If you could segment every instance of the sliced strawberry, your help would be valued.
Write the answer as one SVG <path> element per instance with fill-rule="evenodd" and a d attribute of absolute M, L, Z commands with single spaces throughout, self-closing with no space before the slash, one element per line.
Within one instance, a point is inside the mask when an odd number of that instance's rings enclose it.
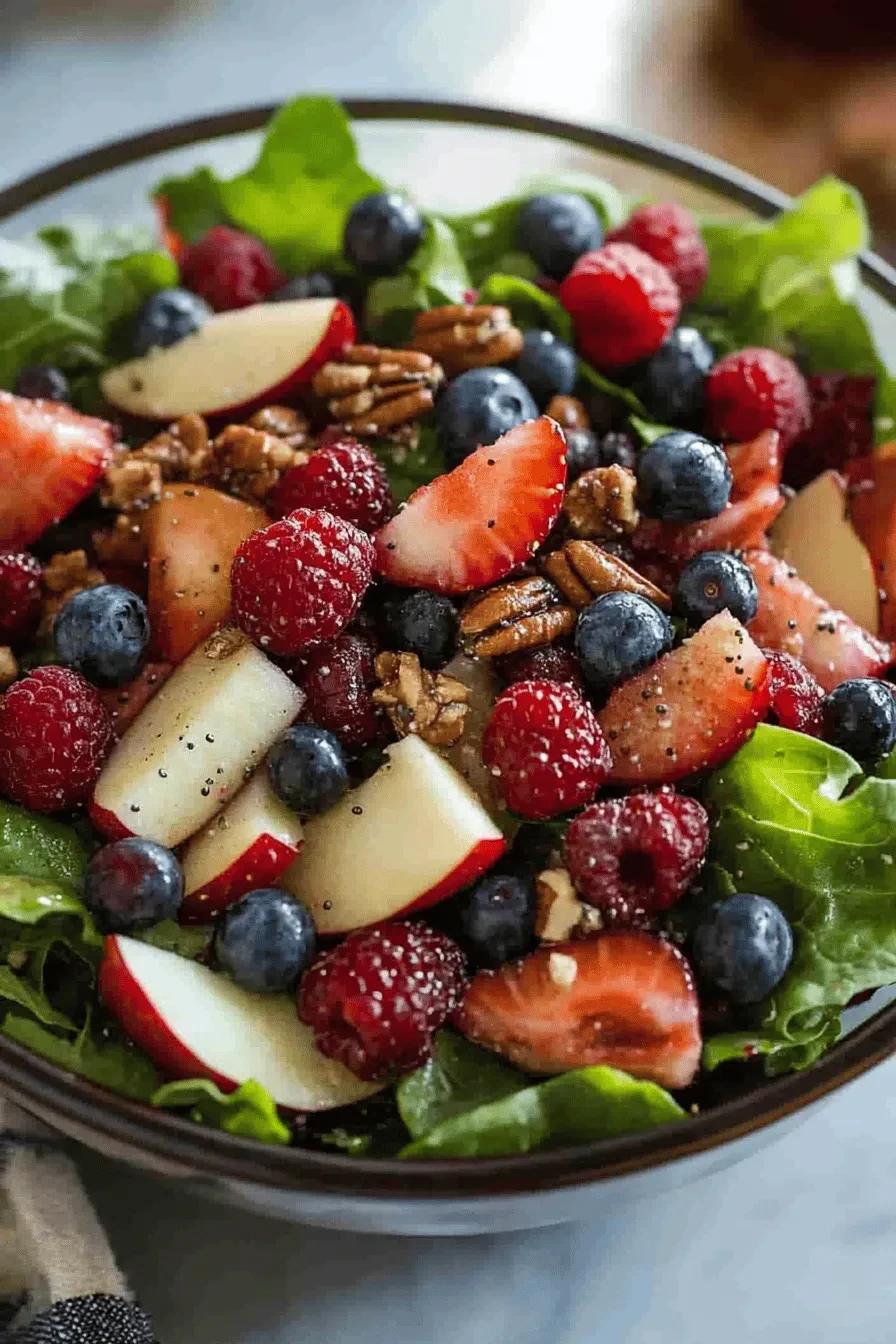
<path fill-rule="evenodd" d="M 854 527 L 870 554 L 881 596 L 880 611 L 880 633 L 890 640 L 896 638 L 896 443 L 878 447 L 873 457 L 855 459 L 849 464 L 850 502 L 850 517 Z"/>
<path fill-rule="evenodd" d="M 765 551 L 751 550 L 744 557 L 755 577 L 759 592 L 759 611 L 748 627 L 751 635 L 763 647 L 792 654 L 801 661 L 827 692 L 849 678 L 878 675 L 894 661 L 894 650 L 888 643 L 875 637 L 841 611 L 834 610 L 785 562 Z"/>
<path fill-rule="evenodd" d="M 540 1073 L 556 1073 L 587 1066 L 608 1065 L 668 1087 L 686 1087 L 692 1080 L 700 1063 L 701 1044 L 698 1001 L 692 973 L 682 954 L 670 943 L 641 931 L 607 931 L 590 940 L 543 947 L 521 961 L 476 974 L 454 1019 L 458 1028 L 474 1042 L 501 1053 L 525 1070 Z"/>
<path fill-rule="evenodd" d="M 99 690 L 98 694 L 108 710 L 112 721 L 115 737 L 120 738 L 125 730 L 164 683 L 173 669 L 169 662 L 146 663 L 139 676 L 127 685 Z"/>
<path fill-rule="evenodd" d="M 82 415 L 61 403 L 20 398 L 0 390 L 0 548 L 21 549 L 37 539 L 52 524 L 63 518 L 92 491 L 111 458 L 115 436 L 111 425 L 99 419 Z"/>
<path fill-rule="evenodd" d="M 160 241 L 176 262 L 180 262 L 181 258 L 186 250 L 187 245 L 183 237 L 171 226 L 171 215 L 169 198 L 163 195 L 154 197 L 153 203 L 157 218 Z"/>
<path fill-rule="evenodd" d="M 738 502 L 746 499 L 758 489 L 765 486 L 779 487 L 781 483 L 783 462 L 780 444 L 780 434 L 773 430 L 765 430 L 754 439 L 743 443 L 727 445 L 725 450 L 732 472 L 731 502 Z"/>
<path fill-rule="evenodd" d="M 149 560 L 149 611 L 154 653 L 161 660 L 177 664 L 228 615 L 231 597 L 230 571 L 236 548 L 250 535 L 270 522 L 264 511 L 204 486 L 176 484 L 165 487 L 162 499 L 149 510 L 146 523 Z"/>
<path fill-rule="evenodd" d="M 614 758 L 611 782 L 649 784 L 671 782 L 724 761 L 743 743 L 769 704 L 768 662 L 742 625 L 726 611 L 706 622 L 695 635 L 640 674 L 622 683 L 611 694 L 598 719 Z"/>
<path fill-rule="evenodd" d="M 464 593 L 498 581 L 531 556 L 550 531 L 559 513 L 566 477 L 566 447 L 563 433 L 554 421 L 543 416 L 511 430 L 494 444 L 477 449 L 452 471 L 414 492 L 407 504 L 376 536 L 376 570 L 394 583 L 446 593 Z"/>

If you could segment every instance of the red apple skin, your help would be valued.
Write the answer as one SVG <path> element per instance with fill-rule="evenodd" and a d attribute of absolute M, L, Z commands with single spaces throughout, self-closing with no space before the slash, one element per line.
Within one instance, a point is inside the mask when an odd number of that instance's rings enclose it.
<path fill-rule="evenodd" d="M 107 840 L 112 841 L 131 837 L 134 833 L 122 824 L 118 817 L 111 811 L 99 806 L 92 797 L 87 806 L 87 810 L 90 820 L 96 828 Z"/>
<path fill-rule="evenodd" d="M 250 847 L 226 869 L 203 887 L 185 895 L 179 915 L 181 923 L 201 923 L 216 917 L 225 909 L 250 891 L 274 886 L 279 877 L 300 853 L 301 847 L 288 844 L 269 832 L 258 836 Z"/>
<path fill-rule="evenodd" d="M 480 841 L 468 854 L 463 861 L 450 872 L 435 886 L 419 897 L 410 905 L 394 913 L 396 918 L 431 907 L 478 879 L 500 859 L 507 850 L 507 841 L 502 837 Z"/>

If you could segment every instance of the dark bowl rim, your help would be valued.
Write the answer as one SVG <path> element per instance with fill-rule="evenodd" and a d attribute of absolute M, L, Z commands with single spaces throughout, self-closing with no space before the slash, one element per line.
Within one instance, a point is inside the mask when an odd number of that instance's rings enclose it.
<path fill-rule="evenodd" d="M 11 1099 L 53 1121 L 90 1131 L 122 1151 L 141 1153 L 159 1165 L 194 1175 L 310 1193 L 433 1201 L 530 1194 L 607 1180 L 708 1151 L 766 1127 L 811 1105 L 896 1052 L 896 1004 L 891 1004 L 860 1025 L 809 1069 L 767 1082 L 759 1089 L 677 1124 L 631 1136 L 513 1157 L 415 1161 L 365 1158 L 269 1146 L 203 1127 L 97 1087 L 0 1035 L 0 1086 Z M 438 122 L 521 131 L 557 139 L 668 172 L 747 207 L 764 218 L 789 205 L 788 195 L 710 156 L 656 136 L 580 124 L 496 107 L 409 99 L 347 99 L 340 100 L 354 119 Z M 261 129 L 280 104 L 267 104 L 191 119 L 113 141 L 45 168 L 0 191 L 0 221 L 65 188 L 109 171 L 174 148 Z M 867 252 L 860 259 L 863 283 L 896 306 L 896 270 Z"/>

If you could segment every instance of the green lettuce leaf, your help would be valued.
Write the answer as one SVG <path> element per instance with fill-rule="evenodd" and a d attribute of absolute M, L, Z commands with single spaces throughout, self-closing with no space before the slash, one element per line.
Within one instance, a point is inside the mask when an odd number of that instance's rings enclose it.
<path fill-rule="evenodd" d="M 402 344 L 409 339 L 415 314 L 441 305 L 462 303 L 471 281 L 452 229 L 443 219 L 433 217 L 428 219 L 423 240 L 406 267 L 399 275 L 379 278 L 369 286 L 365 302 L 365 322 L 382 343 L 394 345 Z"/>
<path fill-rule="evenodd" d="M 3 1020 L 2 1029 L 7 1036 L 61 1067 L 120 1094 L 149 1103 L 162 1081 L 151 1061 L 139 1051 L 112 1039 L 108 1039 L 88 1023 L 74 1040 L 60 1036 L 37 1021 L 11 1012 Z"/>
<path fill-rule="evenodd" d="M 412 448 L 387 440 L 374 441 L 371 446 L 385 466 L 396 501 L 403 502 L 415 491 L 446 471 L 446 466 L 434 423 L 425 421 L 421 423 L 418 446 Z"/>
<path fill-rule="evenodd" d="M 526 1079 L 518 1070 L 504 1063 L 494 1054 L 477 1046 L 458 1034 L 446 1029 L 436 1035 L 432 1059 L 401 1080 L 396 1089 L 396 1098 L 400 1115 L 412 1137 L 417 1140 L 456 1116 L 501 1099 L 527 1087 Z"/>
<path fill-rule="evenodd" d="M 0 801 L 0 874 L 16 875 L 36 879 L 48 879 L 70 887 L 80 886 L 87 860 L 86 848 L 76 832 L 70 827 L 11 804 Z"/>
<path fill-rule="evenodd" d="M 630 418 L 630 424 L 645 445 L 649 445 L 659 438 L 673 431 L 670 427 L 652 422 L 640 416 L 632 414 Z"/>
<path fill-rule="evenodd" d="M 134 932 L 131 936 L 162 950 L 172 952 L 185 958 L 195 960 L 208 950 L 214 930 L 210 925 L 181 925 L 173 920 L 164 920 L 146 929 Z"/>
<path fill-rule="evenodd" d="M 477 302 L 481 304 L 497 304 L 509 308 L 515 323 L 521 329 L 539 328 L 549 330 L 562 341 L 571 344 L 573 340 L 572 320 L 558 300 L 530 281 L 515 275 L 493 273 L 487 277 L 479 291 Z"/>
<path fill-rule="evenodd" d="M 265 1088 L 253 1080 L 248 1080 L 231 1093 L 223 1094 L 215 1084 L 205 1078 L 165 1083 L 154 1092 L 151 1099 L 153 1106 L 169 1108 L 189 1108 L 190 1118 L 197 1124 L 209 1126 L 233 1134 L 267 1143 L 285 1145 L 291 1141 L 291 1131 L 279 1117 L 275 1103 Z"/>

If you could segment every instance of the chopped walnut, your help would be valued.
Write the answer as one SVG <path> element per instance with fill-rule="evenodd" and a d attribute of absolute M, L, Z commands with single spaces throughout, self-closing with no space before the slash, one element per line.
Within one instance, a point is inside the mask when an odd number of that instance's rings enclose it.
<path fill-rule="evenodd" d="M 458 680 L 443 673 L 434 674 L 423 668 L 415 654 L 386 652 L 379 655 L 375 663 L 376 674 L 382 685 L 373 691 L 373 702 L 384 707 L 397 733 L 402 737 L 414 734 L 433 746 L 451 746 L 459 740 L 463 732 L 470 696 L 468 688 Z"/>
<path fill-rule="evenodd" d="M 0 690 L 4 690 L 15 681 L 18 675 L 18 666 L 17 661 L 10 648 L 6 646 L 0 646 Z"/>
<path fill-rule="evenodd" d="M 213 661 L 224 661 L 234 655 L 248 643 L 248 639 L 239 628 L 234 625 L 226 625 L 213 633 L 207 640 L 204 651 L 205 657 Z"/>
<path fill-rule="evenodd" d="M 260 503 L 265 501 L 286 471 L 307 461 L 310 454 L 302 449 L 291 447 L 286 439 L 248 425 L 234 425 L 227 426 L 216 438 L 212 446 L 213 472 L 216 484 L 221 485 L 230 494 L 253 503 Z"/>
<path fill-rule="evenodd" d="M 575 938 L 586 937 L 598 931 L 603 924 L 598 909 L 581 902 L 565 867 L 544 870 L 536 878 L 537 909 L 535 931 L 540 940 L 547 943 L 560 943 Z"/>
<path fill-rule="evenodd" d="M 569 489 L 564 500 L 563 509 L 573 531 L 579 538 L 608 538 L 630 533 L 637 527 L 639 516 L 635 501 L 637 484 L 635 474 L 615 464 L 608 467 L 595 468 L 581 475 Z"/>
<path fill-rule="evenodd" d="M 116 518 L 111 528 L 92 533 L 93 548 L 100 565 L 108 567 L 139 568 L 147 561 L 147 547 L 141 514 L 120 513 Z"/>
<path fill-rule="evenodd" d="M 309 447 L 309 421 L 301 412 L 285 406 L 273 405 L 257 411 L 248 421 L 249 426 L 282 439 L 291 447 L 297 449 Z"/>
<path fill-rule="evenodd" d="M 183 416 L 145 444 L 133 454 L 138 458 L 158 465 L 165 483 L 186 481 L 192 483 L 198 483 L 205 479 L 211 463 L 212 456 L 207 426 L 203 416 L 191 413 Z"/>
<path fill-rule="evenodd" d="M 117 457 L 106 469 L 103 483 L 100 487 L 100 502 L 106 507 L 124 511 L 145 508 L 160 498 L 163 481 L 162 471 L 158 463 L 143 459 L 138 451 Z"/>
<path fill-rule="evenodd" d="M 96 587 L 106 582 L 105 576 L 100 570 L 91 568 L 85 550 L 77 550 L 72 552 L 55 554 L 44 569 L 42 578 L 45 591 L 43 610 L 38 636 L 50 633 L 56 616 L 63 606 L 77 593 L 86 589 Z"/>

